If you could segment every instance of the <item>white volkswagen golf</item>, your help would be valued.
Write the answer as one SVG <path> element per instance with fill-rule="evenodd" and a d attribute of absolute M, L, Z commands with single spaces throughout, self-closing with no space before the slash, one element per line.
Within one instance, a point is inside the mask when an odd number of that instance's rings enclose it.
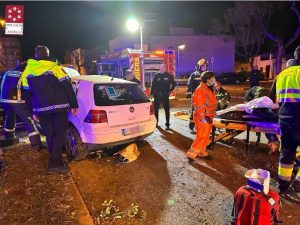
<path fill-rule="evenodd" d="M 78 160 L 83 159 L 87 156 L 89 152 L 100 148 L 119 145 L 136 141 L 144 138 L 153 133 L 156 127 L 156 121 L 152 104 L 141 88 L 135 83 L 120 79 L 114 78 L 108 76 L 90 75 L 84 76 L 71 76 L 74 89 L 78 98 L 79 109 L 76 115 L 69 114 L 69 120 L 70 126 L 67 133 L 66 140 L 66 150 L 68 155 L 71 159 Z"/>

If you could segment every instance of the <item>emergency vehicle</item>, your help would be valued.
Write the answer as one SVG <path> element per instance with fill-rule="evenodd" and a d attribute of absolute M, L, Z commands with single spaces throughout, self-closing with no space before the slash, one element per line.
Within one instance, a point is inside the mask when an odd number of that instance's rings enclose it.
<path fill-rule="evenodd" d="M 145 92 L 149 97 L 152 81 L 155 73 L 159 72 L 160 65 L 162 64 L 166 65 L 167 72 L 172 75 L 175 80 L 175 60 L 176 58 L 174 50 L 166 50 L 148 51 L 144 51 L 144 81 L 142 77 L 141 62 L 141 50 L 126 48 L 126 49 L 118 51 L 107 53 L 101 57 L 101 63 L 97 63 L 97 70 L 99 75 L 107 75 L 119 78 L 123 78 L 124 74 L 127 69 L 131 69 L 135 77 L 143 83 L 144 82 Z M 173 91 L 170 95 L 171 98 L 175 98 L 175 92 Z"/>

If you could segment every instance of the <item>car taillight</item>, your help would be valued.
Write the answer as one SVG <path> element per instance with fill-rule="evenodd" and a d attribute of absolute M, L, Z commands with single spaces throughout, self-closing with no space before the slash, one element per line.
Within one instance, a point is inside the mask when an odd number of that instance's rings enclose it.
<path fill-rule="evenodd" d="M 150 108 L 150 115 L 153 115 L 154 113 L 154 108 L 153 103 L 151 103 Z"/>
<path fill-rule="evenodd" d="M 91 123 L 106 123 L 108 122 L 107 117 L 106 111 L 104 110 L 90 110 L 88 114 L 84 120 L 84 122 Z"/>

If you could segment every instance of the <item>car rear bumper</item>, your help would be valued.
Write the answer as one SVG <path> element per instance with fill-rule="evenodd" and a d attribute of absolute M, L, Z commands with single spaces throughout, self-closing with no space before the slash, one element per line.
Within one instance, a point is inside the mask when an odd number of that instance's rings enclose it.
<path fill-rule="evenodd" d="M 104 127 L 100 128 L 95 126 L 90 126 L 84 127 L 79 133 L 81 137 L 83 143 L 100 145 L 105 146 L 111 146 L 131 142 L 135 140 L 141 139 L 153 133 L 156 127 L 156 121 L 155 116 L 149 120 L 145 122 L 135 123 L 130 125 L 110 127 L 108 125 L 105 129 Z"/>

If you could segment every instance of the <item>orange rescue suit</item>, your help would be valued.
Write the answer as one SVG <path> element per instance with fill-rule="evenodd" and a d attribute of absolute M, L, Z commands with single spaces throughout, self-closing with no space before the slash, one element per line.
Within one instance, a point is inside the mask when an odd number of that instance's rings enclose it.
<path fill-rule="evenodd" d="M 209 142 L 209 138 L 212 127 L 212 122 L 216 111 L 217 104 L 217 100 L 214 91 L 208 87 L 205 83 L 201 83 L 195 91 L 193 95 L 192 100 L 195 109 L 194 114 L 194 118 L 196 129 L 196 135 L 195 139 L 192 144 L 191 147 L 187 152 L 187 156 L 192 159 L 196 158 L 197 156 L 204 157 L 208 155 L 206 148 Z M 210 119 L 211 123 L 207 123 L 209 119 Z M 210 118 L 206 119 L 205 118 Z"/>

